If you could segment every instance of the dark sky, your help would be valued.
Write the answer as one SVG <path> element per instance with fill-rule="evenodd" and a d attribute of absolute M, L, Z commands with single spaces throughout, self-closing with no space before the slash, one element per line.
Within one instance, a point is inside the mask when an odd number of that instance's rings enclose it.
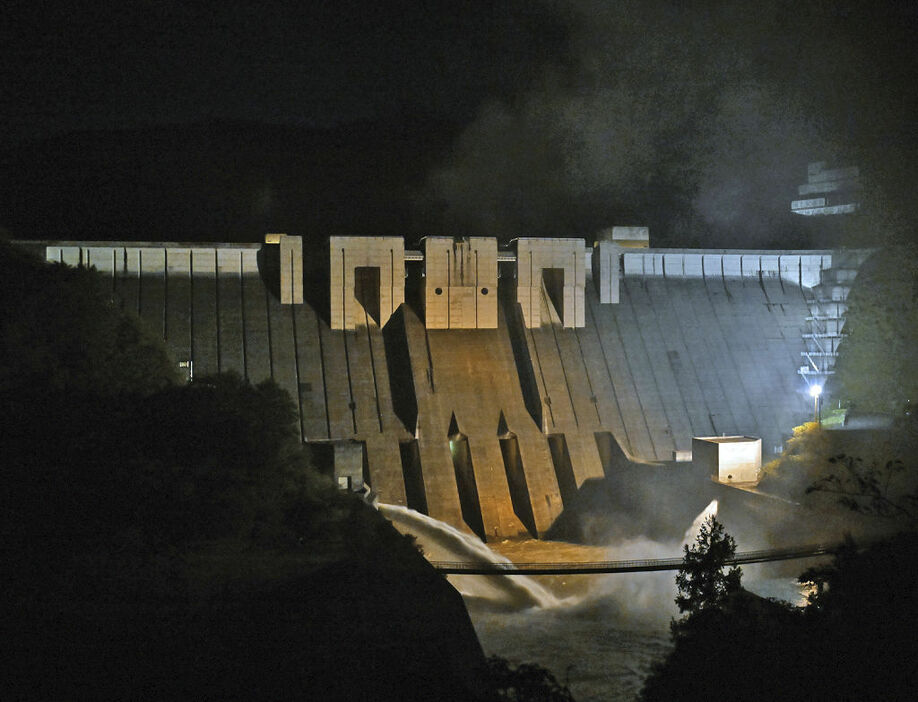
<path fill-rule="evenodd" d="M 456 234 L 585 234 L 611 223 L 648 223 L 691 242 L 698 232 L 719 231 L 718 241 L 761 246 L 786 224 L 787 205 L 810 160 L 859 165 L 884 202 L 903 200 L 915 179 L 918 101 L 918 2 L 853 0 L 696 2 L 581 0 L 496 0 L 485 2 L 257 2 L 181 3 L 174 0 L 48 3 L 31 0 L 6 9 L 0 27 L 0 117 L 7 142 L 82 129 L 105 129 L 208 120 L 249 120 L 320 128 L 360 122 L 391 123 L 418 115 L 451 122 L 457 139 L 414 198 L 420 228 Z"/>
<path fill-rule="evenodd" d="M 42 136 L 52 132 L 210 119 L 241 119 L 319 126 L 362 120 L 393 120 L 406 113 L 416 112 L 468 121 L 483 98 L 512 95 L 529 83 L 543 61 L 563 50 L 563 28 L 548 9 L 534 2 L 430 2 L 397 0 L 378 3 L 332 2 L 247 2 L 181 3 L 173 0 L 51 3 L 32 0 L 3 13 L 0 117 L 10 138 Z"/>

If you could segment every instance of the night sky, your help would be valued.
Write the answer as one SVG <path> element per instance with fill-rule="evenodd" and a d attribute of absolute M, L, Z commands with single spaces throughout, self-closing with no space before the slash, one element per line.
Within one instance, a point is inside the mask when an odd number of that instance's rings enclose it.
<path fill-rule="evenodd" d="M 61 3 L 25 2 L 3 21 L 3 98 L 0 114 L 10 137 L 30 137 L 77 129 L 120 128 L 141 125 L 211 119 L 252 120 L 309 126 L 323 126 L 367 120 L 391 120 L 414 111 L 469 121 L 483 99 L 512 96 L 525 88 L 546 61 L 556 61 L 564 50 L 565 26 L 551 7 L 529 2 L 423 2 L 398 0 L 379 3 L 332 2 L 233 2 L 195 3 L 126 1 L 122 3 L 79 2 Z"/>
<path fill-rule="evenodd" d="M 0 29 L 0 144 L 11 148 L 76 131 L 132 130 L 219 121 L 282 125 L 314 132 L 378 125 L 381 140 L 394 125 L 424 122 L 426 131 L 405 143 L 421 153 L 427 140 L 444 145 L 407 179 L 394 174 L 386 187 L 401 191 L 407 215 L 395 224 L 422 233 L 587 236 L 608 224 L 650 224 L 662 241 L 770 246 L 800 224 L 786 213 L 809 160 L 861 167 L 868 192 L 887 214 L 902 211 L 915 181 L 918 4 L 911 2 L 603 2 L 599 0 L 458 2 L 220 2 L 43 3 L 32 0 L 5 10 Z M 292 215 L 275 223 L 290 230 L 313 225 Z M 328 197 L 328 209 L 340 206 L 341 197 Z"/>

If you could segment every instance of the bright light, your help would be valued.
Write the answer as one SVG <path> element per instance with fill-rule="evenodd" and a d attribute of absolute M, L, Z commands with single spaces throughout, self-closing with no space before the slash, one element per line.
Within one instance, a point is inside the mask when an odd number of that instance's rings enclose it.
<path fill-rule="evenodd" d="M 809 394 L 813 397 L 819 397 L 822 392 L 822 386 L 819 384 L 812 384 L 809 389 Z"/>

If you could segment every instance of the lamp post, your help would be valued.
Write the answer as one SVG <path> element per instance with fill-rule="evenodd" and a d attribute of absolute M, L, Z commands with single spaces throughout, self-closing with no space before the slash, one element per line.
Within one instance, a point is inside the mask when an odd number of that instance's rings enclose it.
<path fill-rule="evenodd" d="M 822 392 L 822 386 L 819 384 L 814 384 L 810 386 L 809 391 L 810 395 L 814 398 L 814 421 L 819 425 L 821 425 L 820 410 L 820 399 Z"/>

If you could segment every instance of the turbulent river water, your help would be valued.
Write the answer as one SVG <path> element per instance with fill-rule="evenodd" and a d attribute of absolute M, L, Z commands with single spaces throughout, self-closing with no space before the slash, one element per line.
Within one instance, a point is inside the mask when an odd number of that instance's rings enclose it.
<path fill-rule="evenodd" d="M 451 583 L 461 592 L 486 655 L 499 655 L 514 663 L 535 662 L 551 670 L 560 681 L 568 685 L 578 702 L 634 699 L 655 662 L 663 658 L 669 649 L 669 621 L 676 613 L 674 571 L 599 575 L 505 576 L 447 576 Z M 380 511 L 402 532 L 414 534 L 429 560 L 476 562 L 565 562 L 680 557 L 681 542 L 662 543 L 648 539 L 634 539 L 603 547 L 531 540 L 498 542 L 489 546 L 451 526 L 404 507 L 379 504 Z M 766 564 L 744 567 L 744 586 L 760 594 L 799 602 L 800 592 L 787 577 L 775 577 Z M 682 542 L 692 543 L 703 519 L 718 508 L 715 500 L 687 528 Z"/>

